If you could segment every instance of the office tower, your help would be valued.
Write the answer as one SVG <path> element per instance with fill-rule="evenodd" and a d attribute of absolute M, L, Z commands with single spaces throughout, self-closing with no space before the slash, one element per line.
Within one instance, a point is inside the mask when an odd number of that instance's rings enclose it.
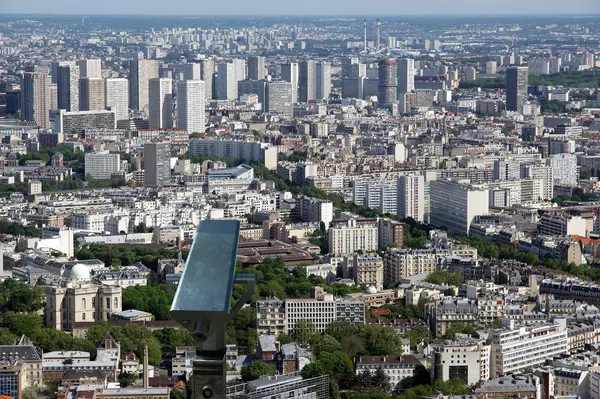
<path fill-rule="evenodd" d="M 414 90 L 414 59 L 398 59 L 397 62 L 398 84 L 398 93 L 409 93 Z"/>
<path fill-rule="evenodd" d="M 219 63 L 218 65 L 217 86 L 217 99 L 222 100 L 236 100 L 238 97 L 238 82 L 245 79 L 245 60 L 236 59 L 231 61 Z"/>
<path fill-rule="evenodd" d="M 182 65 L 183 79 L 186 80 L 202 80 L 202 75 L 201 70 L 202 65 L 198 63 L 187 63 Z"/>
<path fill-rule="evenodd" d="M 419 175 L 408 175 L 398 177 L 397 190 L 397 214 L 402 217 L 406 218 L 410 217 L 417 221 L 422 222 L 424 221 L 424 207 L 425 181 L 423 176 Z"/>
<path fill-rule="evenodd" d="M 187 80 L 178 82 L 177 87 L 177 127 L 186 129 L 188 134 L 195 133 L 203 133 L 205 130 L 205 83 L 200 80 Z"/>
<path fill-rule="evenodd" d="M 292 96 L 293 102 L 298 102 L 298 91 L 299 77 L 298 73 L 299 71 L 298 67 L 298 63 L 286 62 L 281 67 L 281 76 L 282 80 L 292 83 Z"/>
<path fill-rule="evenodd" d="M 68 111 L 79 111 L 79 67 L 71 65 L 58 66 L 57 88 L 58 104 L 57 103 L 59 109 L 64 109 Z"/>
<path fill-rule="evenodd" d="M 367 24 L 366 19 L 364 19 L 363 26 L 363 39 L 364 43 L 363 44 L 363 49 L 366 53 L 367 47 Z"/>
<path fill-rule="evenodd" d="M 149 80 L 149 87 L 148 91 L 149 95 L 149 111 L 148 116 L 149 128 L 172 128 L 172 80 L 164 78 L 154 78 Z"/>
<path fill-rule="evenodd" d="M 214 79 L 213 79 L 215 71 L 215 65 L 214 60 L 210 59 L 202 60 L 201 67 L 201 77 L 205 84 L 205 100 L 211 100 L 215 98 L 214 93 Z"/>
<path fill-rule="evenodd" d="M 238 82 L 238 99 L 245 95 L 254 94 L 258 96 L 258 101 L 262 106 L 262 110 L 266 111 L 267 92 L 267 88 L 268 82 L 265 80 L 250 80 L 246 79 Z"/>
<path fill-rule="evenodd" d="M 105 80 L 105 107 L 110 109 L 115 112 L 116 120 L 124 120 L 129 118 L 129 101 L 128 80 L 124 78 L 110 78 Z"/>
<path fill-rule="evenodd" d="M 319 62 L 316 66 L 316 99 L 328 99 L 330 95 L 331 91 L 331 64 L 327 62 Z"/>
<path fill-rule="evenodd" d="M 129 107 L 134 110 L 141 111 L 146 111 L 149 104 L 148 95 L 148 83 L 150 79 L 158 78 L 158 64 L 156 60 L 135 59 L 130 61 L 129 90 L 129 99 L 130 103 Z"/>
<path fill-rule="evenodd" d="M 298 63 L 298 102 L 308 102 L 316 100 L 317 96 L 316 79 L 316 62 L 312 60 L 308 60 Z"/>
<path fill-rule="evenodd" d="M 360 59 L 356 57 L 349 58 L 345 58 L 342 62 L 342 79 L 355 79 L 359 77 L 366 77 L 366 65 L 360 62 Z"/>
<path fill-rule="evenodd" d="M 396 61 L 392 59 L 382 60 L 378 63 L 379 69 L 378 100 L 380 108 L 387 108 L 396 103 L 397 99 L 396 97 L 398 88 L 397 66 Z"/>
<path fill-rule="evenodd" d="M 99 59 L 85 59 L 77 61 L 77 65 L 79 66 L 80 72 L 80 78 L 102 78 L 102 61 Z"/>
<path fill-rule="evenodd" d="M 48 97 L 48 108 L 49 110 L 53 110 L 58 109 L 58 99 L 57 88 L 57 84 L 53 83 L 50 83 L 48 88 L 49 92 Z"/>
<path fill-rule="evenodd" d="M 248 79 L 253 80 L 259 80 L 264 79 L 266 74 L 265 69 L 265 57 L 259 56 L 253 56 L 248 58 Z"/>
<path fill-rule="evenodd" d="M 512 111 L 521 112 L 523 104 L 528 100 L 528 67 L 513 67 L 506 68 L 506 111 Z"/>
<path fill-rule="evenodd" d="M 293 115 L 292 84 L 289 82 L 278 81 L 280 82 L 269 82 L 267 87 L 266 112 L 279 115 L 285 119 L 291 119 Z"/>
<path fill-rule="evenodd" d="M 168 142 L 159 142 L 157 143 L 146 143 L 144 146 L 144 158 L 145 184 L 151 186 L 162 186 L 170 183 L 171 172 L 170 161 L 171 156 L 170 143 Z"/>
<path fill-rule="evenodd" d="M 489 190 L 481 186 L 473 185 L 459 181 L 451 180 L 438 180 L 429 182 L 430 190 L 430 222 L 433 226 L 440 227 L 444 227 L 455 233 L 469 233 L 470 227 L 475 217 L 489 214 Z"/>
<path fill-rule="evenodd" d="M 52 61 L 50 67 L 51 83 L 53 84 L 57 84 L 58 82 L 58 70 L 59 66 L 75 66 L 77 65 L 75 61 Z"/>
<path fill-rule="evenodd" d="M 42 129 L 48 129 L 49 125 L 49 78 L 47 73 L 41 72 L 25 72 L 22 79 L 21 90 L 22 95 L 21 102 L 22 113 L 21 116 L 22 121 L 34 122 Z"/>
<path fill-rule="evenodd" d="M 497 65 L 496 61 L 487 61 L 485 65 L 485 73 L 488 75 L 493 75 L 497 73 Z"/>
<path fill-rule="evenodd" d="M 105 108 L 105 101 L 104 80 L 101 78 L 91 78 L 85 77 L 79 79 L 79 105 L 81 111 L 104 110 Z"/>

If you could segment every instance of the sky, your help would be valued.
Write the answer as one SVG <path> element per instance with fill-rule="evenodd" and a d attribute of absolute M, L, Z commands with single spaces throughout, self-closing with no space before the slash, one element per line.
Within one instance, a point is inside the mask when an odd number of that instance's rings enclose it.
<path fill-rule="evenodd" d="M 478 15 L 523 14 L 577 14 L 581 15 L 600 14 L 600 0 L 452 0 L 424 0 L 420 1 L 408 0 L 227 0 L 223 1 L 207 0 L 34 0 L 0 0 L 0 13 L 56 14 L 134 14 L 157 15 L 284 15 L 394 15 L 411 14 L 415 15 L 436 14 L 474 14 Z"/>

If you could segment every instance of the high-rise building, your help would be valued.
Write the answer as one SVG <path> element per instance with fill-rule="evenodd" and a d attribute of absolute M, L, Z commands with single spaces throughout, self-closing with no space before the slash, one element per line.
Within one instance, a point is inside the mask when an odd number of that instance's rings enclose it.
<path fill-rule="evenodd" d="M 68 65 L 73 66 L 77 66 L 76 62 L 74 61 L 52 61 L 50 65 L 50 69 L 51 81 L 52 84 L 57 84 L 58 82 L 58 70 L 59 66 L 66 66 Z"/>
<path fill-rule="evenodd" d="M 266 110 L 267 93 L 267 89 L 268 83 L 266 80 L 252 80 L 246 79 L 238 82 L 238 99 L 245 95 L 254 94 L 258 97 L 258 102 L 262 105 L 262 109 Z"/>
<path fill-rule="evenodd" d="M 298 94 L 299 74 L 298 63 L 286 62 L 281 67 L 281 76 L 282 80 L 292 83 L 292 99 L 294 103 L 298 101 Z"/>
<path fill-rule="evenodd" d="M 378 101 L 381 108 L 387 108 L 396 103 L 398 79 L 397 74 L 397 65 L 395 60 L 390 59 L 388 60 L 382 60 L 378 63 L 379 71 Z"/>
<path fill-rule="evenodd" d="M 316 64 L 316 99 L 328 99 L 330 95 L 332 83 L 331 82 L 331 64 L 327 62 L 320 62 Z"/>
<path fill-rule="evenodd" d="M 149 109 L 148 116 L 149 128 L 173 128 L 172 117 L 172 80 L 165 78 L 154 78 L 149 80 Z"/>
<path fill-rule="evenodd" d="M 189 153 L 192 155 L 202 155 L 210 157 L 226 158 L 234 160 L 241 159 L 245 162 L 261 162 L 270 170 L 277 170 L 277 148 L 269 145 L 268 143 L 256 142 L 251 142 L 236 140 L 224 140 L 197 138 L 189 140 Z"/>
<path fill-rule="evenodd" d="M 397 62 L 398 86 L 398 93 L 410 93 L 414 88 L 414 59 L 398 59 Z"/>
<path fill-rule="evenodd" d="M 187 64 L 183 64 L 183 79 L 186 80 L 203 80 L 201 79 L 202 77 L 201 64 L 197 63 L 185 63 Z"/>
<path fill-rule="evenodd" d="M 354 255 L 354 280 L 357 285 L 363 285 L 367 287 L 373 287 L 378 290 L 382 290 L 384 285 L 383 260 L 378 254 L 369 254 L 365 255 Z"/>
<path fill-rule="evenodd" d="M 378 221 L 378 245 L 379 249 L 383 249 L 392 244 L 398 248 L 402 248 L 404 245 L 404 224 L 400 222 L 389 219 L 381 218 Z"/>
<path fill-rule="evenodd" d="M 129 116 L 129 99 L 128 80 L 124 78 L 110 78 L 105 80 L 105 107 L 114 111 L 117 120 L 126 120 Z"/>
<path fill-rule="evenodd" d="M 85 154 L 85 175 L 97 180 L 110 179 L 112 175 L 121 171 L 121 160 L 119 154 L 109 153 L 109 151 L 102 151 L 104 152 L 91 153 Z"/>
<path fill-rule="evenodd" d="M 521 67 L 511 66 L 506 69 L 506 110 L 511 111 L 522 112 L 522 106 L 527 102 L 528 96 L 528 67 Z"/>
<path fill-rule="evenodd" d="M 265 67 L 265 57 L 261 56 L 253 56 L 248 58 L 248 79 L 253 80 L 259 80 L 264 79 L 266 74 Z"/>
<path fill-rule="evenodd" d="M 81 111 L 86 111 L 101 110 L 105 109 L 105 98 L 104 79 L 100 78 L 94 78 L 84 77 L 79 79 L 79 106 Z"/>
<path fill-rule="evenodd" d="M 102 78 L 102 61 L 99 59 L 84 59 L 76 62 L 79 67 L 80 71 L 80 78 Z"/>
<path fill-rule="evenodd" d="M 218 64 L 217 87 L 217 98 L 220 100 L 236 100 L 238 97 L 238 82 L 245 79 L 245 60 L 235 59 L 235 60 L 224 62 Z"/>
<path fill-rule="evenodd" d="M 306 60 L 298 63 L 298 102 L 308 102 L 316 100 L 317 96 L 316 73 L 316 62 L 312 60 Z"/>
<path fill-rule="evenodd" d="M 141 111 L 146 111 L 149 104 L 148 94 L 149 80 L 154 78 L 158 78 L 158 64 L 156 60 L 135 59 L 130 61 L 129 90 L 130 109 Z"/>
<path fill-rule="evenodd" d="M 429 182 L 430 188 L 430 222 L 433 226 L 440 227 L 445 227 L 449 230 L 459 234 L 462 233 L 469 233 L 470 227 L 475 217 L 489 214 L 489 195 L 488 190 L 482 187 L 469 184 L 469 181 L 441 180 L 437 180 Z"/>
<path fill-rule="evenodd" d="M 296 204 L 295 211 L 296 209 L 300 218 L 303 222 L 315 222 L 324 223 L 327 228 L 333 219 L 333 205 L 331 201 L 323 200 L 310 197 L 300 196 L 296 198 Z"/>
<path fill-rule="evenodd" d="M 406 218 L 410 217 L 419 222 L 424 222 L 424 207 L 425 181 L 423 176 L 419 175 L 399 176 L 397 187 L 398 192 L 397 197 L 397 209 L 398 215 Z"/>
<path fill-rule="evenodd" d="M 205 82 L 198 80 L 187 80 L 178 82 L 177 87 L 177 127 L 186 129 L 188 134 L 195 133 L 203 133 L 205 130 Z"/>
<path fill-rule="evenodd" d="M 497 72 L 497 62 L 495 61 L 487 61 L 485 65 L 485 71 L 486 75 L 495 75 Z"/>
<path fill-rule="evenodd" d="M 61 66 L 58 66 L 57 88 L 58 102 L 58 109 L 64 109 L 70 112 L 73 111 L 79 111 L 79 67 L 71 65 L 65 65 Z"/>
<path fill-rule="evenodd" d="M 215 71 L 215 65 L 214 60 L 210 59 L 202 60 L 202 66 L 201 71 L 202 73 L 201 78 L 205 83 L 205 100 L 211 100 L 215 98 L 214 93 L 214 79 L 213 79 Z"/>
<path fill-rule="evenodd" d="M 328 232 L 329 249 L 332 256 L 346 256 L 353 255 L 356 251 L 361 250 L 364 252 L 376 251 L 378 247 L 378 231 L 376 219 L 365 219 L 357 220 L 354 219 L 350 220 L 333 221 Z"/>
<path fill-rule="evenodd" d="M 168 142 L 160 142 L 158 143 L 146 143 L 144 146 L 144 168 L 145 184 L 151 186 L 162 186 L 170 183 L 171 172 L 170 161 L 171 156 L 170 143 Z"/>
<path fill-rule="evenodd" d="M 278 81 L 280 82 L 268 82 L 267 89 L 267 94 L 265 111 L 270 113 L 279 115 L 285 119 L 289 119 L 293 118 L 292 84 L 289 82 Z"/>
<path fill-rule="evenodd" d="M 21 90 L 22 95 L 21 102 L 22 113 L 21 116 L 22 121 L 26 121 L 35 122 L 40 128 L 45 129 L 49 128 L 49 83 L 50 85 L 48 74 L 43 72 L 25 72 L 22 79 Z"/>

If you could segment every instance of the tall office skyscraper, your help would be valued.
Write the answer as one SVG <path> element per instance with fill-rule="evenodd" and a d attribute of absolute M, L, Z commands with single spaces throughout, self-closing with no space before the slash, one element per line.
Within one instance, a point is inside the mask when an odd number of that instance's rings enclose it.
<path fill-rule="evenodd" d="M 265 80 L 251 80 L 247 79 L 238 82 L 238 98 L 244 95 L 253 94 L 258 95 L 258 101 L 262 106 L 264 111 L 266 108 L 267 88 L 268 82 Z"/>
<path fill-rule="evenodd" d="M 130 61 L 129 90 L 129 94 L 130 108 L 136 110 L 143 111 L 149 106 L 148 95 L 148 81 L 154 78 L 158 78 L 158 64 L 156 60 L 151 60 L 135 59 Z"/>
<path fill-rule="evenodd" d="M 172 128 L 172 80 L 165 78 L 154 78 L 149 80 L 149 87 L 148 91 L 149 95 L 149 112 L 148 116 L 149 128 Z"/>
<path fill-rule="evenodd" d="M 79 111 L 79 66 L 65 65 L 63 66 L 58 66 L 57 75 L 57 85 L 58 107 L 60 109 L 64 109 L 67 111 Z"/>
<path fill-rule="evenodd" d="M 104 110 L 105 108 L 105 99 L 104 80 L 101 78 L 91 78 L 85 77 L 79 79 L 79 105 L 81 111 Z"/>
<path fill-rule="evenodd" d="M 397 74 L 397 66 L 396 61 L 392 59 L 382 60 L 378 63 L 379 82 L 378 91 L 378 100 L 380 108 L 388 108 L 397 102 L 397 87 L 398 83 Z"/>
<path fill-rule="evenodd" d="M 331 89 L 331 64 L 327 62 L 319 62 L 316 66 L 316 99 L 328 99 L 330 95 Z"/>
<path fill-rule="evenodd" d="M 264 79 L 266 74 L 265 67 L 265 57 L 259 56 L 253 56 L 248 58 L 248 79 L 253 80 L 259 80 Z"/>
<path fill-rule="evenodd" d="M 281 69 L 281 76 L 282 80 L 292 83 L 292 98 L 294 103 L 298 101 L 298 63 L 285 62 L 287 63 L 282 64 Z"/>
<path fill-rule="evenodd" d="M 408 93 L 414 90 L 414 59 L 398 59 L 397 62 L 398 89 L 398 94 Z"/>
<path fill-rule="evenodd" d="M 424 222 L 424 204 L 425 184 L 424 177 L 419 175 L 408 175 L 398 177 L 397 192 L 397 214 L 400 216 L 405 218 L 410 217 L 420 222 Z"/>
<path fill-rule="evenodd" d="M 99 59 L 85 59 L 77 61 L 77 65 L 79 66 L 80 72 L 80 77 L 83 78 L 87 77 L 88 78 L 102 78 L 102 61 Z"/>
<path fill-rule="evenodd" d="M 201 80 L 202 75 L 201 72 L 201 64 L 197 63 L 187 63 L 183 65 L 183 76 L 184 80 Z"/>
<path fill-rule="evenodd" d="M 52 61 L 50 65 L 50 69 L 51 81 L 52 84 L 57 84 L 58 82 L 58 67 L 60 66 L 64 66 L 68 65 L 75 66 L 77 65 L 75 61 Z"/>
<path fill-rule="evenodd" d="M 41 128 L 46 130 L 49 126 L 49 87 L 50 81 L 47 73 L 41 72 L 25 72 L 22 79 L 22 84 L 21 91 L 22 95 L 21 102 L 22 111 L 21 116 L 22 121 L 35 122 Z"/>
<path fill-rule="evenodd" d="M 203 133 L 205 130 L 205 83 L 200 80 L 186 80 L 178 82 L 177 87 L 177 124 L 178 128 L 185 128 L 189 134 L 194 133 Z"/>
<path fill-rule="evenodd" d="M 511 111 L 522 112 L 522 107 L 528 99 L 528 67 L 523 67 L 511 66 L 506 69 L 506 110 Z"/>
<path fill-rule="evenodd" d="M 283 119 L 291 119 L 293 116 L 292 84 L 293 83 L 282 81 L 278 82 L 268 82 L 267 91 L 266 107 L 265 108 L 266 112 L 280 115 Z"/>
<path fill-rule="evenodd" d="M 128 80 L 123 78 L 110 78 L 105 80 L 105 107 L 110 107 L 115 113 L 116 120 L 124 120 L 129 118 L 129 113 Z"/>
<path fill-rule="evenodd" d="M 307 102 L 316 100 L 317 96 L 316 77 L 316 62 L 312 60 L 307 60 L 299 63 L 298 66 L 298 102 Z"/>
<path fill-rule="evenodd" d="M 214 85 L 213 76 L 215 72 L 215 65 L 214 60 L 210 59 L 202 60 L 201 77 L 205 84 L 205 100 L 211 100 L 215 97 L 213 93 L 214 93 Z"/>
<path fill-rule="evenodd" d="M 220 100 L 236 100 L 238 96 L 238 82 L 246 78 L 246 73 L 245 71 L 246 67 L 245 60 L 236 59 L 231 61 L 219 63 L 218 66 L 217 89 L 217 98 Z"/>
<path fill-rule="evenodd" d="M 161 142 L 157 143 L 146 143 L 144 146 L 144 160 L 145 184 L 151 186 L 162 186 L 170 183 L 171 171 L 170 162 L 171 154 L 169 142 Z"/>

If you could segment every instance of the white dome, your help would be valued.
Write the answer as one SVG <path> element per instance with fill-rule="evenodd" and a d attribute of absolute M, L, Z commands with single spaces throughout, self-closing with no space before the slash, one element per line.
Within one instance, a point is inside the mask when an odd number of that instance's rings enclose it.
<path fill-rule="evenodd" d="M 88 267 L 82 264 L 75 264 L 71 269 L 69 275 L 70 279 L 77 280 L 90 280 L 90 272 Z"/>
<path fill-rule="evenodd" d="M 371 286 L 367 288 L 367 293 L 372 294 L 376 294 L 377 292 L 377 291 L 376 287 L 372 286 Z"/>

